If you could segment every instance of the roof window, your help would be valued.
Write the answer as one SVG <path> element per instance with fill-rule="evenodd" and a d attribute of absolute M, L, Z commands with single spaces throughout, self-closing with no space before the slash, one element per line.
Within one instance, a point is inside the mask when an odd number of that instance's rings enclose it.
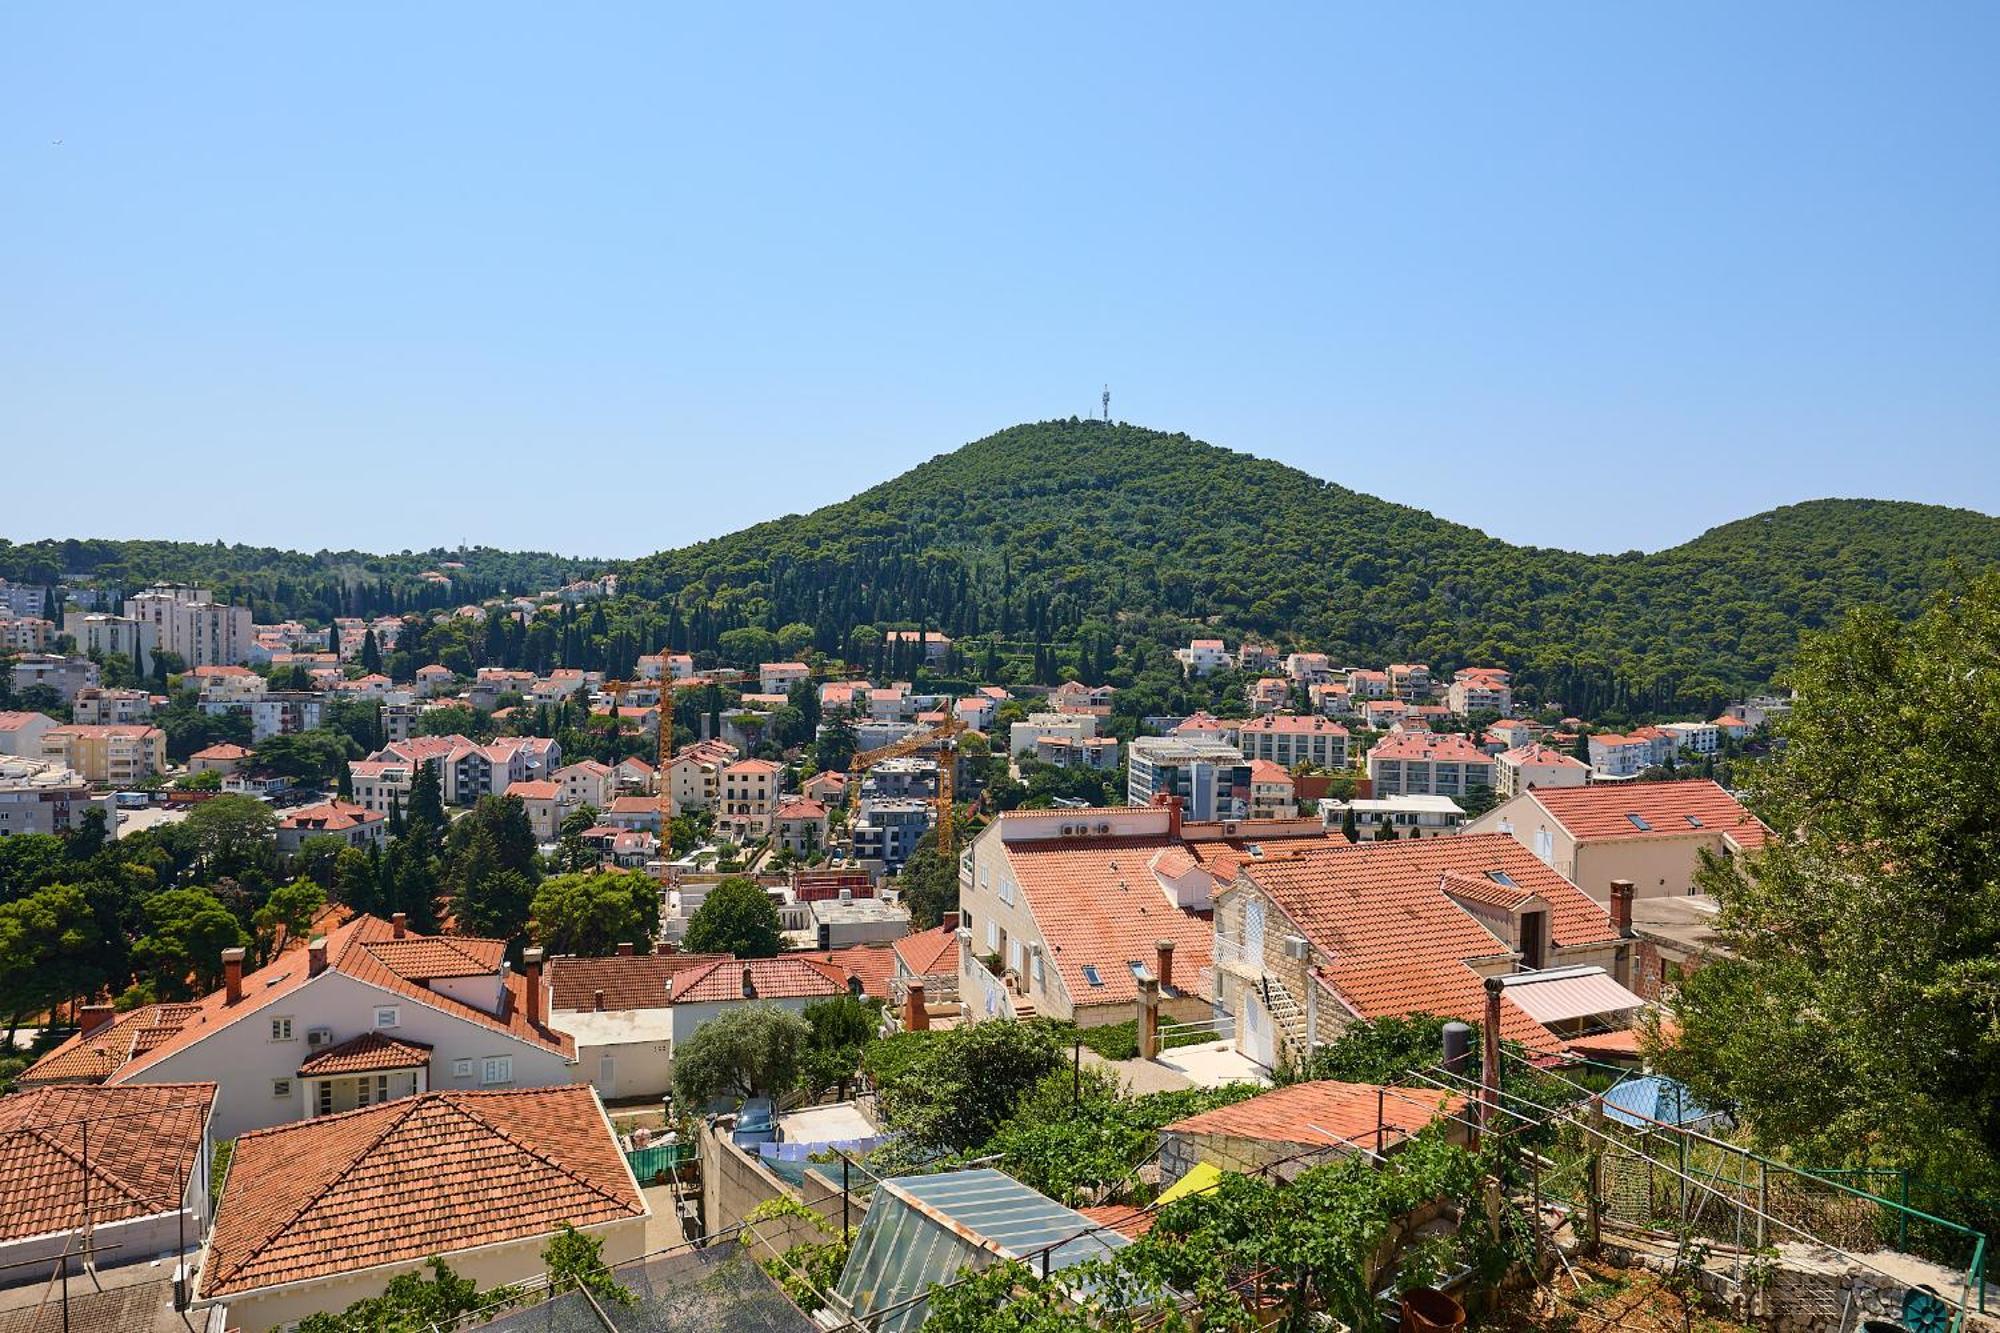
<path fill-rule="evenodd" d="M 1652 831 L 1652 827 L 1645 818 L 1634 812 L 1627 812 L 1626 817 L 1639 831 Z"/>

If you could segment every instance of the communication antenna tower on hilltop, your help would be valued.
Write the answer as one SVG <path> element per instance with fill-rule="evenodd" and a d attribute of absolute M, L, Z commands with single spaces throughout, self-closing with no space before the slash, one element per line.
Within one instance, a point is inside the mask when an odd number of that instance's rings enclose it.
<path fill-rule="evenodd" d="M 1107 383 L 1102 390 L 1101 398 L 1102 419 L 1107 426 L 1109 422 L 1109 414 L 1110 392 Z"/>

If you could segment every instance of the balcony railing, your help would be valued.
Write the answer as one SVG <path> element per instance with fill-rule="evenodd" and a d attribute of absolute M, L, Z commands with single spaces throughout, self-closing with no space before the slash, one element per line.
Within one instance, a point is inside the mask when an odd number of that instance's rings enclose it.
<path fill-rule="evenodd" d="M 1264 962 L 1261 952 L 1254 952 L 1238 937 L 1219 930 L 1214 933 L 1212 941 L 1212 952 L 1215 964 L 1219 968 L 1230 968 L 1253 975 L 1262 975 Z"/>

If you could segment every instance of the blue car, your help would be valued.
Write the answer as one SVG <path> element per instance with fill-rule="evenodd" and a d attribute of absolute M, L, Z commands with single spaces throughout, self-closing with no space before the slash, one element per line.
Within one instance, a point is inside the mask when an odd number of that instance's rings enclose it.
<path fill-rule="evenodd" d="M 746 1100 L 738 1112 L 731 1139 L 736 1146 L 753 1150 L 760 1144 L 781 1142 L 782 1135 L 778 1125 L 775 1103 L 771 1098 L 760 1097 Z"/>

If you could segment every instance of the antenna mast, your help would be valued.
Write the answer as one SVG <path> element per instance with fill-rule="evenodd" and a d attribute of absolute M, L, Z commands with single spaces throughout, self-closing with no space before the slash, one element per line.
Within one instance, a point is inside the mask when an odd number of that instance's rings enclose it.
<path fill-rule="evenodd" d="M 1109 415 L 1110 391 L 1107 383 L 1103 389 L 1101 396 L 1102 419 L 1107 426 L 1109 422 Z"/>

